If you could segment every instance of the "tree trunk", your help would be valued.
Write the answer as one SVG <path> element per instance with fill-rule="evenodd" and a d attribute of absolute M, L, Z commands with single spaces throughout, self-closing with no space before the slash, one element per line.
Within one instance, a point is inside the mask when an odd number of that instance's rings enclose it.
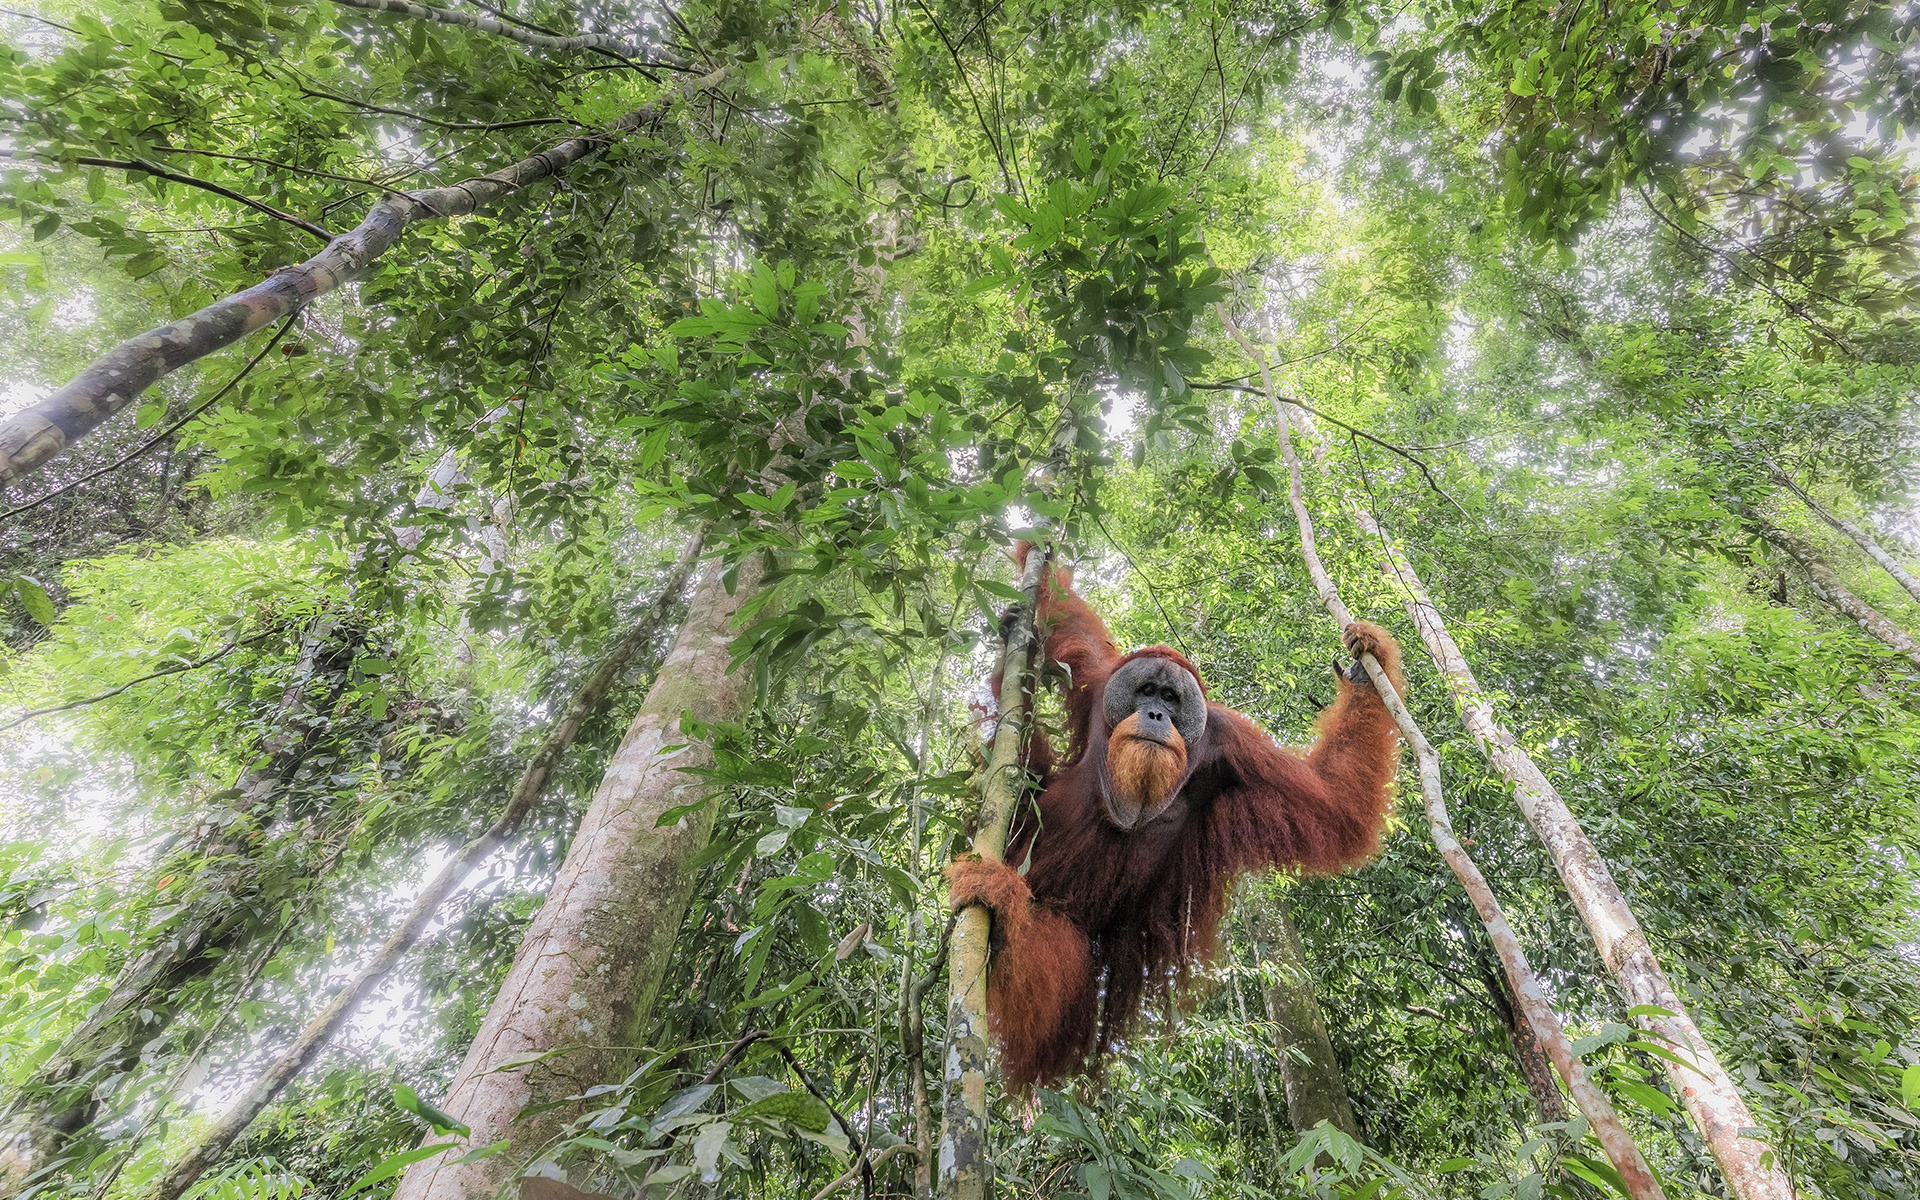
<path fill-rule="evenodd" d="M 1306 1133 L 1324 1121 L 1359 1141 L 1360 1132 L 1331 1042 L 1324 1012 L 1314 990 L 1302 942 L 1282 899 L 1262 896 L 1242 905 L 1249 914 L 1256 953 L 1274 969 L 1273 981 L 1263 990 L 1266 1007 L 1275 1028 L 1289 1121 L 1296 1133 Z"/>
<path fill-rule="evenodd" d="M 1793 1200 L 1796 1193 L 1776 1154 L 1765 1141 L 1740 1092 L 1674 991 L 1609 869 L 1551 783 L 1503 725 L 1410 563 L 1393 545 L 1368 509 L 1349 499 L 1349 509 L 1360 528 L 1378 544 L 1382 571 L 1405 595 L 1406 607 L 1447 684 L 1466 726 L 1492 767 L 1513 786 L 1516 801 L 1553 861 L 1606 966 L 1638 1012 L 1637 1020 L 1690 1066 L 1667 1062 L 1672 1082 L 1739 1200 Z"/>
<path fill-rule="evenodd" d="M 987 909 L 976 903 L 959 912 L 950 937 L 950 987 L 944 1077 L 943 1121 L 938 1151 L 937 1189 L 943 1200 L 984 1200 L 991 1194 L 994 1172 L 989 1152 L 986 1072 L 989 1042 L 986 996 L 991 918 Z M 988 761 L 979 777 L 981 804 L 971 851 L 984 859 L 1000 862 L 1013 813 L 1026 786 L 1025 754 L 1030 706 L 1027 693 L 1036 640 L 1034 618 L 1037 597 L 1052 561 L 1052 550 L 1035 546 L 1029 553 L 1019 587 L 1026 600 L 1016 608 L 1002 648 L 1000 713 Z"/>
<path fill-rule="evenodd" d="M 176 1016 L 181 988 L 209 974 L 262 931 L 259 870 L 252 837 L 308 756 L 359 644 L 358 636 L 336 641 L 335 619 L 329 614 L 314 621 L 305 634 L 295 669 L 259 747 L 259 758 L 239 774 L 225 798 L 194 830 L 187 848 L 168 857 L 156 874 L 177 874 L 186 910 L 169 920 L 165 940 L 139 953 L 122 967 L 107 995 L 61 1043 L 54 1053 L 13 1095 L 0 1121 L 6 1143 L 0 1151 L 0 1195 L 10 1195 L 98 1119 L 110 1096 L 99 1093 L 99 1084 L 136 1067 L 142 1048 L 166 1031 Z"/>
<path fill-rule="evenodd" d="M 1770 461 L 1769 466 L 1776 479 L 1796 495 L 1816 517 L 1851 540 L 1872 559 L 1916 601 L 1920 603 L 1920 582 L 1898 562 L 1865 531 L 1839 518 L 1817 502 L 1784 471 Z"/>
<path fill-rule="evenodd" d="M 1361 663 L 1416 759 L 1425 814 L 1433 843 L 1466 892 L 1496 951 L 1513 992 L 1538 1038 L 1544 1043 L 1596 1137 L 1634 1200 L 1664 1200 L 1664 1192 L 1609 1100 L 1576 1055 L 1487 880 L 1455 834 L 1444 799 L 1438 756 L 1380 664 L 1371 653 L 1361 655 Z M 1297 522 L 1303 558 L 1320 602 L 1343 631 L 1353 621 L 1318 553 L 1314 525 L 1305 502 L 1301 465 L 1292 442 L 1288 412 L 1273 383 L 1264 355 L 1248 340 L 1221 305 L 1214 306 L 1222 321 L 1257 367 L 1274 414 L 1277 438 L 1289 477 L 1289 502 Z"/>
<path fill-rule="evenodd" d="M 691 861 L 708 844 L 720 798 L 686 770 L 712 764 L 712 745 L 679 732 L 683 712 L 703 724 L 737 719 L 752 701 L 751 672 L 729 672 L 732 617 L 757 590 L 762 571 L 757 557 L 741 565 L 733 594 L 726 593 L 720 563 L 713 564 L 692 597 L 686 617 L 642 707 L 609 765 L 541 912 L 536 916 L 442 1107 L 471 1128 L 470 1146 L 510 1139 L 510 1150 L 460 1164 L 452 1152 L 419 1163 L 402 1178 L 395 1200 L 488 1200 L 574 1115 L 578 1106 L 560 1103 L 624 1072 L 653 1005 L 691 895 Z M 665 828 L 656 823 L 668 809 L 700 805 Z M 537 1063 L 512 1065 L 530 1055 L 544 1055 Z M 523 1108 L 556 1105 L 521 1118 Z"/>
<path fill-rule="evenodd" d="M 1920 667 L 1920 641 L 1847 589 L 1821 560 L 1815 550 L 1797 537 L 1766 521 L 1755 519 L 1753 526 L 1758 535 L 1781 551 L 1798 566 L 1810 589 L 1817 598 L 1853 621 L 1870 636 L 1905 656 Z"/>
<path fill-rule="evenodd" d="M 1549 1123 L 1566 1121 L 1568 1115 L 1564 1099 L 1555 1080 L 1550 1059 L 1540 1040 L 1519 1009 L 1516 998 L 1500 972 L 1498 958 L 1473 931 L 1471 925 L 1460 924 L 1474 951 L 1475 971 L 1506 1033 L 1512 1055 L 1543 1121 Z"/>
<path fill-rule="evenodd" d="M 145 1193 L 146 1200 L 174 1200 L 191 1187 L 319 1052 L 369 993 L 397 966 L 456 885 L 511 837 L 542 794 L 554 768 L 633 658 L 656 638 L 671 609 L 685 590 L 704 541 L 704 529 L 691 535 L 655 599 L 627 634 L 618 639 L 579 688 L 527 764 L 507 805 L 488 829 L 464 845 L 432 879 L 378 953 L 303 1027 L 293 1046 L 276 1059 L 218 1121 L 188 1147 Z"/>

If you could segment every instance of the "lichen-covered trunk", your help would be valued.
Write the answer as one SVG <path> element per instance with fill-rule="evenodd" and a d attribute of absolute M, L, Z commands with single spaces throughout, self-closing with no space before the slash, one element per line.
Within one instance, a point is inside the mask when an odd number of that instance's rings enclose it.
<path fill-rule="evenodd" d="M 1407 609 L 1445 680 L 1467 728 L 1491 766 L 1513 787 L 1515 800 L 1554 863 L 1605 964 L 1632 1005 L 1641 1010 L 1639 1023 L 1671 1048 L 1677 1061 L 1667 1061 L 1670 1080 L 1715 1157 L 1736 1200 L 1794 1200 L 1796 1193 L 1777 1155 L 1763 1137 L 1741 1094 L 1672 987 L 1609 868 L 1555 788 L 1499 718 L 1416 573 L 1363 504 L 1352 503 L 1348 511 L 1379 550 L 1382 571 L 1404 597 Z"/>
<path fill-rule="evenodd" d="M 1760 536 L 1783 553 L 1797 565 L 1815 597 L 1854 622 L 1867 634 L 1920 666 L 1920 641 L 1844 586 L 1811 546 L 1788 532 L 1766 522 L 1756 522 L 1755 527 Z"/>
<path fill-rule="evenodd" d="M 561 1101 L 625 1073 L 637 1036 L 651 1011 L 690 898 L 693 858 L 706 846 L 717 814 L 718 796 L 687 770 L 712 764 L 712 746 L 679 730 L 683 712 L 704 724 L 737 719 L 752 701 L 751 672 L 729 672 L 732 617 L 756 591 L 761 572 L 756 559 L 740 566 L 733 595 L 726 592 L 719 564 L 713 564 L 691 599 L 685 620 L 638 714 L 611 761 L 543 907 L 528 929 L 513 964 L 441 1106 L 473 1130 L 467 1144 L 477 1147 L 508 1138 L 509 1151 L 459 1164 L 457 1150 L 418 1163 L 403 1178 L 394 1200 L 488 1200 L 578 1109 Z M 696 803 L 701 805 L 665 827 L 656 823 L 668 810 Z M 523 1109 L 556 1106 L 521 1117 Z M 539 1062 L 510 1065 L 539 1054 Z"/>
<path fill-rule="evenodd" d="M 942 1128 L 937 1154 L 937 1194 L 945 1200 L 984 1200 L 991 1193 L 994 1171 L 989 1152 L 987 1069 L 990 1036 L 986 1010 L 991 916 L 983 906 L 973 905 L 958 912 L 950 938 L 949 967 L 950 994 L 943 1071 L 944 1092 Z M 1019 585 L 1025 599 L 1012 615 L 1001 655 L 1001 709 L 988 761 L 979 778 L 981 804 L 971 853 L 998 862 L 1004 851 L 1011 818 L 1026 784 L 1025 753 L 1029 712 L 1027 691 L 1035 642 L 1034 616 L 1036 599 L 1053 555 L 1036 550 L 1030 553 Z"/>
<path fill-rule="evenodd" d="M 1324 1011 L 1313 987 L 1303 944 L 1282 899 L 1266 896 L 1246 906 L 1256 950 L 1274 972 L 1264 992 L 1265 1005 L 1275 1027 L 1289 1121 L 1296 1133 L 1305 1133 L 1325 1121 L 1357 1141 L 1361 1135 L 1331 1042 Z"/>

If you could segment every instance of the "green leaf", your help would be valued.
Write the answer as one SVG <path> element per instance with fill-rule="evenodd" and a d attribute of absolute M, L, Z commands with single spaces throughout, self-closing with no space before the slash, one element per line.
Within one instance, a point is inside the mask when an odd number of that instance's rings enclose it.
<path fill-rule="evenodd" d="M 1562 1157 L 1561 1164 L 1565 1169 L 1604 1191 L 1608 1191 L 1632 1199 L 1621 1176 L 1611 1165 L 1580 1155 L 1569 1154 Z"/>
<path fill-rule="evenodd" d="M 731 1133 L 733 1123 L 726 1121 L 713 1121 L 703 1126 L 695 1138 L 692 1155 L 694 1163 L 704 1182 L 715 1182 L 719 1176 L 718 1164 L 721 1153 Z"/>
<path fill-rule="evenodd" d="M 1671 1099 L 1656 1089 L 1646 1084 L 1630 1080 L 1621 1080 L 1615 1085 L 1621 1093 L 1645 1110 L 1663 1118 L 1674 1110 L 1674 1105 Z"/>
<path fill-rule="evenodd" d="M 424 1145 L 395 1153 L 382 1160 L 348 1187 L 340 1196 L 344 1200 L 394 1176 L 413 1164 L 457 1147 L 457 1142 L 443 1142 Z"/>
<path fill-rule="evenodd" d="M 25 575 L 15 577 L 12 588 L 31 618 L 42 625 L 50 626 L 56 618 L 56 610 L 47 591 L 35 578 Z"/>
<path fill-rule="evenodd" d="M 451 1115 L 419 1097 L 411 1087 L 404 1083 L 396 1083 L 393 1090 L 393 1096 L 397 1106 L 425 1120 L 433 1129 L 436 1134 L 467 1136 L 471 1134 L 470 1128 Z"/>
<path fill-rule="evenodd" d="M 783 1093 L 764 1096 L 733 1111 L 729 1115 L 736 1120 L 751 1117 L 761 1117 L 783 1120 L 815 1133 L 825 1132 L 831 1116 L 826 1106 L 811 1094 L 803 1091 L 788 1091 Z"/>
<path fill-rule="evenodd" d="M 1905 1067 L 1901 1076 L 1901 1103 L 1911 1111 L 1920 1112 L 1920 1107 L 1915 1107 L 1920 1101 L 1920 1062 Z"/>
<path fill-rule="evenodd" d="M 783 511 L 790 503 L 796 491 L 796 484 L 789 482 L 781 487 L 772 496 L 762 496 L 756 493 L 748 492 L 737 493 L 734 498 L 746 507 L 758 512 L 770 514 Z"/>
<path fill-rule="evenodd" d="M 757 263 L 753 270 L 750 287 L 752 303 L 759 312 L 770 320 L 778 317 L 779 303 L 779 288 L 773 272 L 763 263 Z"/>

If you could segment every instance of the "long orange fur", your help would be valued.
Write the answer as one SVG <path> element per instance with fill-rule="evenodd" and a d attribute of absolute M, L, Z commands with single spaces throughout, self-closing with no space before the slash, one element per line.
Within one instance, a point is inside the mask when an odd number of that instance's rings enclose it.
<path fill-rule="evenodd" d="M 1048 659 L 1065 670 L 1069 745 L 1058 761 L 1044 735 L 1036 732 L 1027 760 L 1041 776 L 1042 794 L 1015 824 L 1006 858 L 1027 870 L 975 859 L 956 863 L 947 871 L 951 904 L 986 903 L 995 915 L 989 982 L 989 1015 L 1002 1045 L 1002 1075 L 1015 1086 L 1054 1082 L 1097 1063 L 1123 1040 L 1147 1002 L 1173 991 L 1212 954 L 1231 881 L 1247 871 L 1282 868 L 1322 875 L 1350 868 L 1377 853 L 1398 761 L 1397 730 L 1372 686 L 1339 680 L 1337 698 L 1316 720 L 1317 741 L 1304 753 L 1284 749 L 1242 714 L 1209 704 L 1206 730 L 1186 751 L 1194 769 L 1167 811 L 1127 832 L 1105 818 L 1099 792 L 1102 767 L 1139 796 L 1159 796 L 1182 777 L 1158 748 L 1107 728 L 1100 701 L 1112 672 L 1134 657 L 1161 656 L 1200 676 L 1184 655 L 1161 645 L 1122 656 L 1101 620 L 1071 588 L 1071 574 L 1057 569 L 1042 592 L 1039 614 Z M 1357 622 L 1346 631 L 1349 649 L 1372 651 L 1403 695 L 1399 648 L 1383 629 Z"/>

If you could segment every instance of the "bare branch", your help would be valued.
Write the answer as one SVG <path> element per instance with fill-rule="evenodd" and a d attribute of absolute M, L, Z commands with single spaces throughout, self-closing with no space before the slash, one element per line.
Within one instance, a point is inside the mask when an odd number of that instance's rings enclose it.
<path fill-rule="evenodd" d="M 365 111 L 400 117 L 456 132 L 489 132 L 558 124 L 580 126 L 580 122 L 564 117 L 550 117 L 532 118 L 501 122 L 452 122 L 402 109 L 370 103 L 309 86 L 303 83 L 296 85 L 303 95 L 328 100 Z"/>
<path fill-rule="evenodd" d="M 145 159 L 114 159 L 94 157 L 65 157 L 37 152 L 0 149 L 0 158 L 35 161 L 52 164 L 72 163 L 147 174 L 171 182 L 200 189 L 226 198 L 301 229 L 325 242 L 336 236 L 323 227 L 220 185 L 175 171 Z"/>
<path fill-rule="evenodd" d="M 171 372 L 305 307 L 363 273 L 415 223 L 470 213 L 536 182 L 556 177 L 656 119 L 674 102 L 718 84 L 732 68 L 726 67 L 674 88 L 654 102 L 633 110 L 604 130 L 578 136 L 494 172 L 441 187 L 390 194 L 375 204 L 358 226 L 303 263 L 276 272 L 259 283 L 185 317 L 120 343 L 51 395 L 0 422 L 0 485 L 12 485 L 134 402 L 148 386 Z"/>
<path fill-rule="evenodd" d="M 1471 515 L 1442 487 L 1429 465 L 1409 448 L 1385 440 L 1365 430 L 1333 417 L 1308 403 L 1291 396 L 1274 396 L 1277 400 L 1294 406 L 1359 438 L 1379 446 L 1412 463 L 1421 473 L 1430 487 L 1457 510 L 1471 519 Z M 1267 394 L 1261 389 L 1235 382 L 1191 383 L 1187 385 L 1194 390 L 1227 390 L 1262 396 Z"/>
<path fill-rule="evenodd" d="M 40 717 L 93 705 L 115 697 L 141 683 L 198 669 L 223 658 L 238 648 L 256 643 L 281 631 L 277 626 L 244 638 L 233 640 L 202 658 L 160 669 L 135 678 L 111 690 L 50 707 L 27 712 L 0 726 L 0 732 L 8 731 Z"/>

